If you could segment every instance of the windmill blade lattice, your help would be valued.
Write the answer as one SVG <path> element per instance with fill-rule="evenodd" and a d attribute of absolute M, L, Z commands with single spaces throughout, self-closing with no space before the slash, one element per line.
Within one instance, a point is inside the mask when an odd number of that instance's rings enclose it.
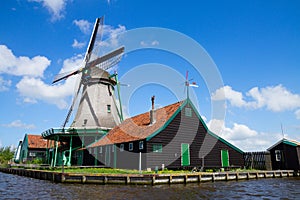
<path fill-rule="evenodd" d="M 95 121 L 94 126 L 99 126 L 100 123 L 105 124 L 109 127 L 112 127 L 114 123 L 110 123 L 106 124 L 107 120 L 103 120 L 99 119 L 101 114 L 102 117 L 104 113 L 99 113 L 98 107 L 103 105 L 99 105 L 99 101 L 94 94 L 100 94 L 99 98 L 104 98 L 105 104 L 109 105 L 111 101 L 115 104 L 115 98 L 112 94 L 111 91 L 117 82 L 111 79 L 108 72 L 106 71 L 115 65 L 120 61 L 122 56 L 124 52 L 124 47 L 121 47 L 113 51 L 102 56 L 97 56 L 101 43 L 103 28 L 103 17 L 101 18 L 97 18 L 94 27 L 82 66 L 77 69 L 70 72 L 64 73 L 58 75 L 54 78 L 53 83 L 55 83 L 68 78 L 76 74 L 80 74 L 80 83 L 77 88 L 76 92 L 73 98 L 71 106 L 69 110 L 66 118 L 63 124 L 63 129 L 64 129 L 69 120 L 71 115 L 74 110 L 74 106 L 80 108 L 77 112 L 74 120 L 71 126 L 83 126 L 87 125 L 87 120 Z M 88 112 L 90 112 L 91 117 L 87 116 Z M 117 121 L 114 119 L 110 119 L 110 121 Z M 105 95 L 105 89 L 106 88 L 107 92 Z M 78 100 L 80 101 L 79 106 L 78 105 Z M 120 111 L 116 108 L 118 113 Z M 84 124 L 81 122 L 84 121 Z"/>

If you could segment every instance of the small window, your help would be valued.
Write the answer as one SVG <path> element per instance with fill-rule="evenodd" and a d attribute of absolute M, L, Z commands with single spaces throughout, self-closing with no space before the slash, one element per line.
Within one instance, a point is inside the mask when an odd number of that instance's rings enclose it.
<path fill-rule="evenodd" d="M 124 144 L 121 144 L 120 147 L 120 151 L 123 152 L 124 150 Z"/>
<path fill-rule="evenodd" d="M 275 153 L 276 161 L 281 161 L 281 151 L 279 150 L 275 150 Z"/>
<path fill-rule="evenodd" d="M 129 151 L 132 151 L 133 149 L 133 143 L 129 143 Z"/>
<path fill-rule="evenodd" d="M 36 153 L 35 152 L 31 152 L 30 151 L 29 156 L 34 157 L 36 156 Z"/>
<path fill-rule="evenodd" d="M 111 105 L 107 105 L 107 112 L 110 113 L 111 113 Z"/>
<path fill-rule="evenodd" d="M 153 152 L 156 152 L 161 153 L 162 151 L 162 144 L 153 144 Z"/>
<path fill-rule="evenodd" d="M 97 154 L 97 148 L 94 148 L 94 154 Z"/>
<path fill-rule="evenodd" d="M 190 117 L 192 117 L 192 112 L 191 108 L 186 107 L 185 110 L 185 116 Z"/>
<path fill-rule="evenodd" d="M 139 144 L 139 149 L 142 150 L 144 148 L 143 141 L 140 141 Z"/>
<path fill-rule="evenodd" d="M 100 146 L 99 151 L 100 154 L 102 154 L 102 146 Z"/>
<path fill-rule="evenodd" d="M 115 145 L 113 145 L 112 147 L 112 151 L 113 153 L 115 149 Z"/>

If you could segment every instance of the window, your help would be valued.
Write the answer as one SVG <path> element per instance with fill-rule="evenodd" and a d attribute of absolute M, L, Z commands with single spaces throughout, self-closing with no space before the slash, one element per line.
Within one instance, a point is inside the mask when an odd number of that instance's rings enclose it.
<path fill-rule="evenodd" d="M 30 151 L 29 156 L 34 157 L 36 156 L 36 153 L 35 152 L 31 152 Z"/>
<path fill-rule="evenodd" d="M 187 107 L 185 109 L 185 116 L 190 117 L 192 117 L 192 109 Z"/>
<path fill-rule="evenodd" d="M 140 141 L 139 144 L 139 148 L 141 151 L 144 147 L 143 146 L 143 141 Z"/>
<path fill-rule="evenodd" d="M 276 161 L 281 161 L 281 151 L 279 150 L 275 150 L 275 155 Z"/>
<path fill-rule="evenodd" d="M 112 151 L 113 153 L 115 149 L 115 145 L 113 145 L 112 147 Z"/>
<path fill-rule="evenodd" d="M 107 112 L 110 113 L 111 113 L 111 105 L 107 105 Z"/>
<path fill-rule="evenodd" d="M 123 152 L 124 150 L 124 144 L 121 144 L 120 147 L 120 151 Z"/>
<path fill-rule="evenodd" d="M 100 146 L 99 151 L 100 154 L 102 154 L 102 146 Z"/>
<path fill-rule="evenodd" d="M 162 144 L 153 144 L 153 152 L 157 152 L 161 153 L 162 151 Z"/>
<path fill-rule="evenodd" d="M 129 143 L 129 151 L 132 151 L 133 149 L 133 143 Z"/>
<path fill-rule="evenodd" d="M 97 154 L 97 148 L 94 148 L 94 154 Z"/>

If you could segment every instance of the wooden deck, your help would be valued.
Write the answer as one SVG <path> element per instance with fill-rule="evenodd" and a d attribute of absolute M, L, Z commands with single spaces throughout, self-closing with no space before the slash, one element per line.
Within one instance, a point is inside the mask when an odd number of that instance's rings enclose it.
<path fill-rule="evenodd" d="M 245 172 L 220 172 L 210 173 L 200 172 L 184 174 L 152 174 L 148 175 L 130 174 L 80 174 L 70 173 L 52 172 L 40 170 L 36 170 L 15 168 L 0 168 L 0 172 L 8 173 L 28 177 L 60 183 L 82 183 L 101 184 L 122 184 L 145 185 L 170 184 L 178 184 L 199 183 L 203 182 L 226 181 L 232 181 L 245 180 L 267 178 L 275 178 L 290 177 L 299 176 L 299 171 L 297 174 L 292 170 L 261 171 Z"/>

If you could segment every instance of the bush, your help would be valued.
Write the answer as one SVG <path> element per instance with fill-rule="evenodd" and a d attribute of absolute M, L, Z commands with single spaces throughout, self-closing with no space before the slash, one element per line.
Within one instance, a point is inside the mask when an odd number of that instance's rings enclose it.
<path fill-rule="evenodd" d="M 7 146 L 9 147 L 1 147 L 0 150 L 0 165 L 4 165 L 8 164 L 8 163 L 14 156 L 14 151 L 16 150 L 11 150 L 11 147 Z"/>

